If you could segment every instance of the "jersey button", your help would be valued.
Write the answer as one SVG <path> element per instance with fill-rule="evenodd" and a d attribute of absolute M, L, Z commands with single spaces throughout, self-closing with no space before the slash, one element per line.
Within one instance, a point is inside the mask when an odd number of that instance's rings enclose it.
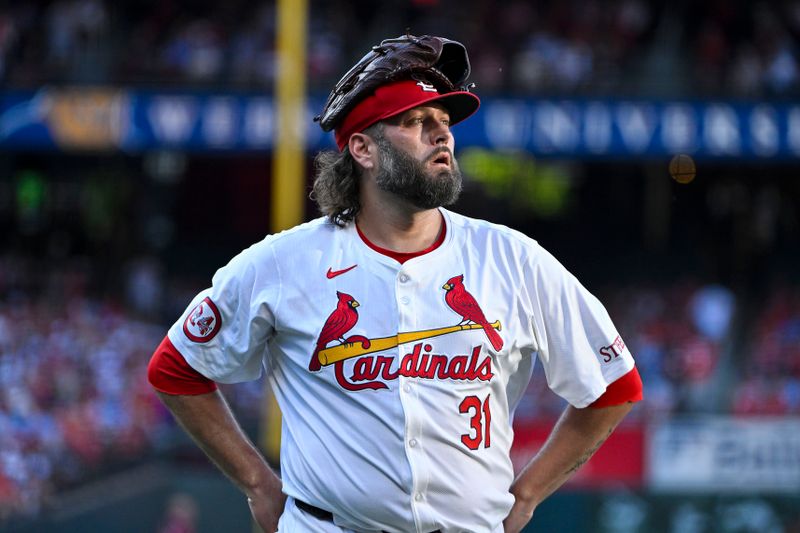
<path fill-rule="evenodd" d="M 411 439 L 409 442 L 409 446 L 413 448 L 414 446 L 415 448 L 417 444 L 417 440 L 415 439 Z"/>
<path fill-rule="evenodd" d="M 409 304 L 410 300 L 411 299 L 407 296 L 404 296 L 400 298 L 400 302 L 405 305 Z"/>
<path fill-rule="evenodd" d="M 404 274 L 400 274 L 399 279 L 399 280 L 401 283 L 405 283 L 410 279 L 408 275 Z"/>
<path fill-rule="evenodd" d="M 415 499 L 417 501 L 422 501 L 423 499 L 423 494 L 418 492 L 417 494 L 416 492 Z"/>
<path fill-rule="evenodd" d="M 411 385 L 409 384 L 405 384 L 403 388 L 403 389 L 406 393 L 410 393 L 412 389 Z"/>

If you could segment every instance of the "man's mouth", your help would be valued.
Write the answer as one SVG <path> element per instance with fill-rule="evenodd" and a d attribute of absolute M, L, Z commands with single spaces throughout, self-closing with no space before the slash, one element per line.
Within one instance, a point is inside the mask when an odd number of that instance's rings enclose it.
<path fill-rule="evenodd" d="M 442 152 L 432 157 L 432 164 L 437 165 L 442 164 L 440 165 L 445 165 L 450 168 L 451 164 L 451 158 L 449 152 Z"/>

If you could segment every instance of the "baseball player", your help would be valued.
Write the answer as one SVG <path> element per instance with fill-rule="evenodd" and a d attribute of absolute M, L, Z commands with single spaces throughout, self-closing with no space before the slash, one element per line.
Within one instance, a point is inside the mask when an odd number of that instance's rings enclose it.
<path fill-rule="evenodd" d="M 630 353 L 601 303 L 537 242 L 513 230 L 443 209 L 455 201 L 462 186 L 450 127 L 475 113 L 480 101 L 464 83 L 470 71 L 466 51 L 460 43 L 436 37 L 407 35 L 375 46 L 336 86 L 319 118 L 323 129 L 334 129 L 338 151 L 319 154 L 313 195 L 325 216 L 267 238 L 240 253 L 214 275 L 211 287 L 198 294 L 171 328 L 151 360 L 148 377 L 165 404 L 205 452 L 246 495 L 255 521 L 267 532 L 519 532 L 531 518 L 537 505 L 566 481 L 592 455 L 642 395 L 641 382 Z M 273 472 L 236 423 L 215 384 L 256 379 L 265 371 L 283 413 L 280 478 Z M 543 448 L 516 477 L 509 456 L 514 412 L 539 360 L 550 388 L 570 402 Z"/>

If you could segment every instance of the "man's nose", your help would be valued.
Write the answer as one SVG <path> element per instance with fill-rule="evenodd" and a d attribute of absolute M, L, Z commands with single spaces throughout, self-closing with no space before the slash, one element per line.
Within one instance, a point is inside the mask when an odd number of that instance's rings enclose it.
<path fill-rule="evenodd" d="M 446 144 L 450 141 L 451 134 L 449 126 L 438 122 L 431 133 L 432 141 L 434 145 Z"/>

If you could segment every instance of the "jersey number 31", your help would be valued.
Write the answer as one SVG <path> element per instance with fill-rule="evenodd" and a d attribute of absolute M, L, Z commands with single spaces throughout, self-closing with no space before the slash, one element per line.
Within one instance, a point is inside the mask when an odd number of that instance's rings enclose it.
<path fill-rule="evenodd" d="M 483 402 L 476 396 L 472 395 L 464 398 L 459 406 L 459 412 L 463 414 L 470 414 L 470 432 L 461 435 L 461 442 L 471 450 L 477 450 L 483 441 L 483 448 L 489 448 L 491 444 L 491 414 L 489 401 L 491 395 L 488 395 Z"/>

